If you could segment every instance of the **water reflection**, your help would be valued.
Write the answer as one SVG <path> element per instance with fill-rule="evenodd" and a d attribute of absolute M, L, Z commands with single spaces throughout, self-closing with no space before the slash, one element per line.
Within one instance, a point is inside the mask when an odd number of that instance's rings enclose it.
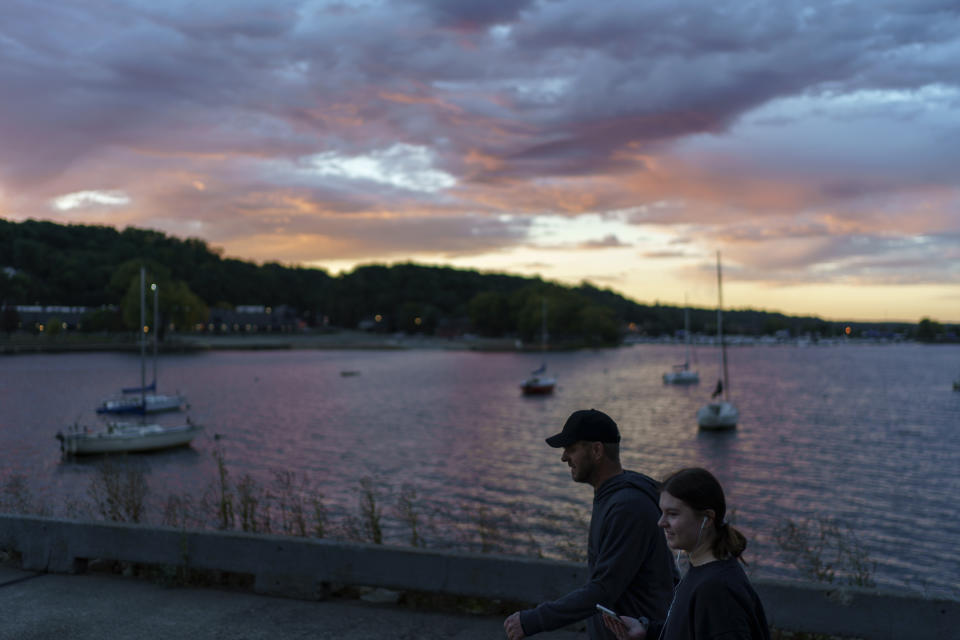
<path fill-rule="evenodd" d="M 361 477 L 372 478 L 390 517 L 403 485 L 412 485 L 432 526 L 455 541 L 464 519 L 487 513 L 500 518 L 501 532 L 523 546 L 533 533 L 547 556 L 558 556 L 560 547 L 585 535 L 577 521 L 588 516 L 592 490 L 572 482 L 558 452 L 544 444 L 573 410 L 594 407 L 611 414 L 622 429 L 624 466 L 658 477 L 682 466 L 701 465 L 714 471 L 725 487 L 739 526 L 748 533 L 760 572 L 789 575 L 776 556 L 770 532 L 784 517 L 801 518 L 824 514 L 849 520 L 878 562 L 878 583 L 896 586 L 922 584 L 934 591 L 955 589 L 960 562 L 952 551 L 960 532 L 952 507 L 960 482 L 955 462 L 960 450 L 956 420 L 959 396 L 948 389 L 956 369 L 952 350 L 910 346 L 819 348 L 737 348 L 731 356 L 731 393 L 742 414 L 737 431 L 710 433 L 697 430 L 695 411 L 709 397 L 711 349 L 696 350 L 704 383 L 687 387 L 663 385 L 661 376 L 682 354 L 682 347 L 652 346 L 546 355 L 548 368 L 560 383 L 553 397 L 523 397 L 518 382 L 542 361 L 540 354 L 421 351 L 310 351 L 232 352 L 162 356 L 162 381 L 190 397 L 192 418 L 207 428 L 191 448 L 136 457 L 147 464 L 151 498 L 161 503 L 170 492 L 202 495 L 216 478 L 215 450 L 222 451 L 234 482 L 246 475 L 269 487 L 280 470 L 292 471 L 323 495 L 333 516 L 356 512 Z M 128 382 L 136 358 L 122 354 L 24 355 L 0 360 L 3 400 L 0 436 L 4 472 L 28 475 L 38 494 L 55 502 L 83 495 L 97 461 L 62 462 L 53 433 L 74 421 L 90 421 L 96 401 Z M 390 529 L 402 541 L 402 530 Z"/>

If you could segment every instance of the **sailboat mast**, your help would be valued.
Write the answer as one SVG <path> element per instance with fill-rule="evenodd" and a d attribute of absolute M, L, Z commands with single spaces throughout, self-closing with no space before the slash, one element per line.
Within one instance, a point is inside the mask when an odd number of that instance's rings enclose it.
<path fill-rule="evenodd" d="M 157 382 L 157 366 L 158 344 L 159 311 L 158 302 L 158 287 L 156 283 L 152 283 L 151 287 L 154 293 L 154 307 L 153 336 L 153 380 L 152 384 L 155 394 L 157 390 L 156 384 Z"/>
<path fill-rule="evenodd" d="M 145 409 L 146 405 L 145 398 L 145 354 L 146 346 L 144 330 L 145 326 L 145 268 L 141 265 L 140 274 L 140 315 L 139 334 L 141 358 L 141 408 Z"/>
<path fill-rule="evenodd" d="M 541 321 L 541 351 L 545 351 L 547 342 L 547 326 L 546 322 L 547 306 L 546 298 L 542 298 Z"/>
<path fill-rule="evenodd" d="M 690 362 L 690 347 L 691 343 L 689 309 L 687 297 L 685 293 L 685 311 L 684 316 L 685 324 L 684 322 L 685 330 L 685 359 L 684 370 L 688 370 Z"/>
<path fill-rule="evenodd" d="M 723 391 L 723 399 L 727 400 L 729 391 L 727 358 L 726 355 L 725 343 L 723 335 L 722 318 L 723 299 L 722 298 L 722 278 L 720 252 L 717 252 L 718 299 L 718 332 L 720 339 L 722 369 Z"/>

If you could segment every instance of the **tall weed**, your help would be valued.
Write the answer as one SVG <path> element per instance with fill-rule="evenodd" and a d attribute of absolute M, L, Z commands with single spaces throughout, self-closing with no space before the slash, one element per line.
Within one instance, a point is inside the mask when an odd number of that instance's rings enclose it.
<path fill-rule="evenodd" d="M 6 476 L 0 489 L 0 512 L 24 515 L 46 515 L 50 512 L 46 505 L 37 500 L 30 489 L 25 475 L 18 473 L 14 473 Z"/>
<path fill-rule="evenodd" d="M 830 583 L 839 582 L 855 586 L 874 587 L 873 575 L 876 565 L 852 530 L 835 519 L 819 517 L 797 521 L 787 518 L 779 523 L 774 530 L 774 537 L 782 557 L 790 564 L 798 569 L 807 577 L 815 581 Z"/>
<path fill-rule="evenodd" d="M 145 501 L 149 491 L 144 468 L 124 459 L 122 466 L 108 457 L 99 463 L 87 492 L 97 512 L 107 521 L 139 523 L 145 521 Z"/>

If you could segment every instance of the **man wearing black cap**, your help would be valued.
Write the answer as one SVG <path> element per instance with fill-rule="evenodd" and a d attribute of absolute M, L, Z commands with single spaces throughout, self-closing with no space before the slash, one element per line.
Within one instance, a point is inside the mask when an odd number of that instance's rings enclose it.
<path fill-rule="evenodd" d="M 586 619 L 590 639 L 614 639 L 614 635 L 604 625 L 595 605 L 603 605 L 620 615 L 664 619 L 677 577 L 675 566 L 664 537 L 657 524 L 660 515 L 657 483 L 643 474 L 623 470 L 619 457 L 620 434 L 615 422 L 603 412 L 590 409 L 576 411 L 569 416 L 560 433 L 545 440 L 551 447 L 564 449 L 561 460 L 569 465 L 573 481 L 591 484 L 595 490 L 588 542 L 588 560 L 589 578 L 587 584 L 554 601 L 542 603 L 535 608 L 514 613 L 505 620 L 504 627 L 509 639 L 516 640 Z"/>

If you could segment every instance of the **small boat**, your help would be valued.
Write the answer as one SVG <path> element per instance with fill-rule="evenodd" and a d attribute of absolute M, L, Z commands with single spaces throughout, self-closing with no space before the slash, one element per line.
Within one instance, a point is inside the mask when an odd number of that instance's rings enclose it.
<path fill-rule="evenodd" d="M 105 400 L 95 409 L 99 414 L 118 414 L 129 413 L 144 414 L 180 410 L 186 405 L 186 398 L 180 394 L 156 394 L 157 384 L 158 334 L 159 321 L 158 288 L 155 283 L 151 287 L 154 293 L 153 354 L 153 381 L 146 385 L 145 375 L 146 359 L 146 343 L 141 330 L 140 348 L 141 354 L 141 380 L 139 386 L 122 388 L 123 396 Z M 141 328 L 145 327 L 145 270 L 141 266 L 140 275 L 140 322 Z"/>
<path fill-rule="evenodd" d="M 666 384 L 677 384 L 681 385 L 694 384 L 698 384 L 700 380 L 698 372 L 689 370 L 689 364 L 685 363 L 683 364 L 674 365 L 673 371 L 669 372 L 663 374 L 663 382 Z"/>
<path fill-rule="evenodd" d="M 723 338 L 722 319 L 722 281 L 720 261 L 720 253 L 717 252 L 718 299 L 717 318 L 718 339 L 720 344 L 721 353 L 719 379 L 709 402 L 698 410 L 697 417 L 699 427 L 704 430 L 727 430 L 736 428 L 739 418 L 739 412 L 735 405 L 729 401 L 728 370 L 725 343 Z"/>
<path fill-rule="evenodd" d="M 167 426 L 156 424 L 143 424 L 116 422 L 106 424 L 102 429 L 92 430 L 88 428 L 75 426 L 66 432 L 57 432 L 56 437 L 61 442 L 61 451 L 67 455 L 88 455 L 129 452 L 140 452 L 186 446 L 203 430 L 202 426 L 193 424 L 188 420 L 186 424 Z"/>
<path fill-rule="evenodd" d="M 663 382 L 666 384 L 678 384 L 682 385 L 693 384 L 698 384 L 700 380 L 698 371 L 690 370 L 690 361 L 691 345 L 689 315 L 689 308 L 685 308 L 685 339 L 686 351 L 685 360 L 682 364 L 674 365 L 673 371 L 663 374 Z"/>
<path fill-rule="evenodd" d="M 673 371 L 662 374 L 664 384 L 678 384 L 683 385 L 699 383 L 699 372 L 690 369 L 691 337 L 690 333 L 689 312 L 688 306 L 684 313 L 685 325 L 684 333 L 685 337 L 685 360 L 682 364 L 674 365 Z"/>
<path fill-rule="evenodd" d="M 556 380 L 546 374 L 547 363 L 544 361 L 538 369 L 531 371 L 530 375 L 520 384 L 523 395 L 547 395 L 552 394 L 556 385 Z M 547 310 L 546 299 L 543 299 L 541 309 L 541 351 L 545 353 L 547 340 L 547 333 L 546 318 Z"/>
<path fill-rule="evenodd" d="M 553 393 L 557 381 L 552 377 L 546 375 L 546 363 L 536 370 L 532 371 L 530 375 L 521 385 L 521 389 L 524 395 L 547 395 Z"/>

